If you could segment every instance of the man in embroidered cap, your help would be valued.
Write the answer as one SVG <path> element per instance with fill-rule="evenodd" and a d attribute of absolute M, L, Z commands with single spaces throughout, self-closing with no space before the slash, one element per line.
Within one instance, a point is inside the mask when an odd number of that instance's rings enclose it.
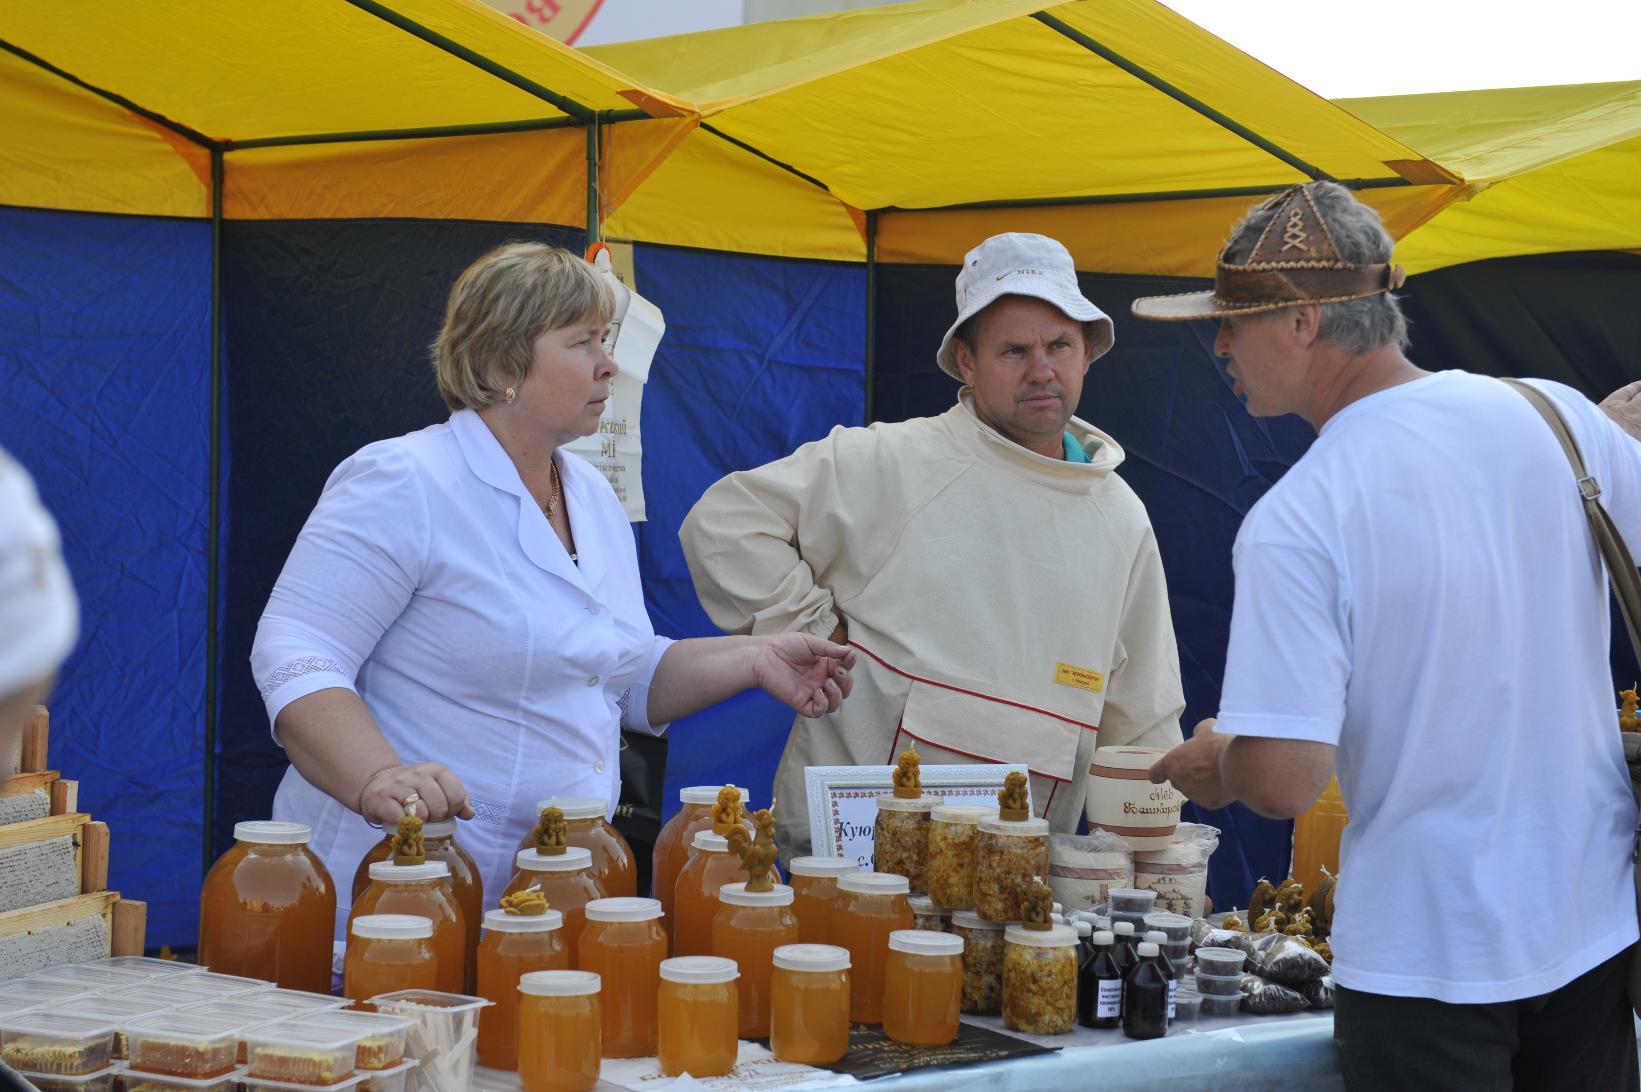
<path fill-rule="evenodd" d="M 24 469 L 0 449 L 0 757 L 13 754 L 33 708 L 46 698 L 59 667 L 72 649 L 78 632 L 78 605 L 61 553 L 56 524 L 41 505 L 32 482 Z"/>
<path fill-rule="evenodd" d="M 1081 293 L 1070 254 L 1058 242 L 1038 235 L 1004 234 L 986 240 L 968 254 L 956 281 L 957 313 L 935 356 L 941 369 L 964 384 L 953 407 L 939 417 L 840 429 L 769 465 L 730 475 L 710 488 L 684 522 L 680 536 L 702 604 L 719 627 L 733 633 L 803 632 L 847 640 L 861 651 L 852 698 L 834 713 L 794 725 L 777 776 L 774 801 L 780 842 L 787 854 L 808 852 L 809 839 L 804 770 L 807 766 L 886 765 L 914 742 L 927 763 L 1011 762 L 1030 768 L 1033 810 L 1059 831 L 1073 831 L 1083 810 L 1094 746 L 1133 744 L 1167 747 L 1179 742 L 1183 698 L 1164 578 L 1152 529 L 1140 500 L 1115 473 L 1124 453 L 1113 439 L 1074 416 L 1088 367 L 1114 342 L 1111 320 Z"/>
<path fill-rule="evenodd" d="M 1298 413 L 1320 432 L 1317 441 L 1247 514 L 1234 545 L 1236 592 L 1220 712 L 1151 770 L 1207 808 L 1239 799 L 1267 817 L 1294 817 L 1310 805 L 1336 772 L 1348 810 L 1332 924 L 1335 1032 L 1348 1088 L 1637 1088 L 1637 1056 L 1626 986 L 1637 929 L 1632 857 L 1637 818 L 1614 716 L 1607 585 L 1571 467 L 1549 425 L 1524 394 L 1501 381 L 1459 371 L 1426 371 L 1407 358 L 1407 326 L 1392 291 L 1402 280 L 1377 213 L 1333 182 L 1297 186 L 1250 211 L 1220 256 L 1214 291 L 1134 303 L 1141 318 L 1219 320 L 1216 351 L 1254 416 Z M 1641 547 L 1641 448 L 1575 389 L 1533 380 L 1569 426 L 1606 507 L 1633 551 Z"/>

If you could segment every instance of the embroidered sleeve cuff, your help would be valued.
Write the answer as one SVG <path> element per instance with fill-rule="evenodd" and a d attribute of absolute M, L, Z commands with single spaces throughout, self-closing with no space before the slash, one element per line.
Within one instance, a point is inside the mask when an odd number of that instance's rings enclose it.
<path fill-rule="evenodd" d="M 279 713 L 289 704 L 300 698 L 317 691 L 332 688 L 355 690 L 353 679 L 337 661 L 325 656 L 307 656 L 284 663 L 259 682 L 259 689 L 269 716 L 270 730 L 277 744 L 279 740 L 276 724 Z"/>
<path fill-rule="evenodd" d="M 648 708 L 650 689 L 657 667 L 666 650 L 673 643 L 673 639 L 656 635 L 647 666 L 638 679 L 619 699 L 622 730 L 656 736 L 663 735 L 669 724 L 653 725 L 648 720 Z"/>
<path fill-rule="evenodd" d="M 1283 715 L 1228 712 L 1222 711 L 1216 719 L 1214 729 L 1218 734 L 1314 742 L 1337 745 L 1339 740 L 1341 725 L 1323 718 Z"/>

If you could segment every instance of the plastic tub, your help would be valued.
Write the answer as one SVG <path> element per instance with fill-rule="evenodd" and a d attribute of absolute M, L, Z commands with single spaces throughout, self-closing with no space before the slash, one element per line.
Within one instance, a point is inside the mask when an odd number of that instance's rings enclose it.
<path fill-rule="evenodd" d="M 0 1019 L 6 1018 L 37 1010 L 46 1007 L 53 1003 L 22 996 L 0 996 Z M 64 1006 L 79 998 L 73 998 L 68 1001 L 57 1003 Z M 100 995 L 87 995 L 93 998 Z"/>
<path fill-rule="evenodd" d="M 178 1009 L 203 1002 L 219 999 L 221 995 L 208 989 L 200 990 L 189 987 L 186 983 L 200 976 L 188 975 L 129 986 L 122 987 L 107 992 L 106 996 L 151 1000 L 169 1009 Z"/>
<path fill-rule="evenodd" d="M 1212 1016 L 1226 1016 L 1238 1014 L 1241 1008 L 1241 995 L 1239 990 L 1236 996 L 1214 996 L 1202 994 L 1201 1009 L 1203 1017 Z"/>
<path fill-rule="evenodd" d="M 29 981 L 59 982 L 84 986 L 92 990 L 103 991 L 149 981 L 149 976 L 135 969 L 101 966 L 93 964 L 64 964 L 46 968 L 29 976 Z"/>
<path fill-rule="evenodd" d="M 341 1027 L 323 1019 L 303 1017 L 264 1025 L 246 1032 L 244 1036 L 249 1067 L 247 1079 L 267 1080 L 309 1086 L 328 1086 L 347 1079 L 355 1071 L 357 1046 L 367 1033 L 364 1029 Z"/>
<path fill-rule="evenodd" d="M 19 1071 L 52 1076 L 73 1076 L 93 1074 L 110 1066 L 116 1026 L 106 1019 L 82 1017 L 46 1010 L 36 1010 L 0 1021 L 0 1059 Z"/>
<path fill-rule="evenodd" d="M 1120 888 L 1112 888 L 1108 890 L 1109 908 L 1114 918 L 1118 914 L 1137 914 L 1141 916 L 1152 912 L 1152 908 L 1156 898 L 1156 892 L 1148 889 Z"/>
<path fill-rule="evenodd" d="M 493 1003 L 483 998 L 412 988 L 375 996 L 369 999 L 381 1013 L 411 1017 L 417 1021 L 411 1032 L 408 1044 L 410 1055 L 425 1064 L 418 1076 L 418 1084 L 431 1092 L 462 1092 L 470 1087 L 476 1058 L 476 1042 L 479 1010 Z"/>
<path fill-rule="evenodd" d="M 53 1005 L 79 997 L 98 994 L 98 989 L 83 984 L 63 982 L 53 982 L 36 978 L 25 978 L 9 982 L 0 987 L 0 999 L 26 1001 L 32 1008 Z"/>
<path fill-rule="evenodd" d="M 1194 1022 L 1199 1018 L 1204 997 L 1199 992 L 1182 986 L 1176 991 L 1175 1000 L 1175 1022 Z"/>
<path fill-rule="evenodd" d="M 1247 953 L 1236 949 L 1213 947 L 1198 948 L 1196 953 L 1198 972 L 1204 974 L 1223 977 L 1240 977 Z"/>
<path fill-rule="evenodd" d="M 114 997 L 106 994 L 90 994 L 57 1004 L 55 1011 L 116 1023 L 113 1058 L 122 1061 L 127 1057 L 128 1047 L 124 1024 L 167 1011 L 165 1006 L 137 998 Z"/>
<path fill-rule="evenodd" d="M 167 979 L 187 975 L 203 973 L 203 968 L 194 964 L 142 956 L 114 956 L 99 960 L 90 961 L 80 965 L 115 968 L 140 972 L 148 979 Z"/>
<path fill-rule="evenodd" d="M 1168 942 L 1159 945 L 1159 949 L 1164 958 L 1177 965 L 1188 960 L 1190 955 L 1189 940 L 1178 942 Z"/>
<path fill-rule="evenodd" d="M 405 1092 L 411 1071 L 418 1067 L 418 1063 L 411 1059 L 387 1069 L 367 1071 L 360 1070 L 357 1075 L 363 1079 L 358 1087 L 360 1092 Z"/>
<path fill-rule="evenodd" d="M 364 1036 L 356 1046 L 356 1067 L 361 1070 L 384 1071 L 398 1066 L 405 1060 L 410 1032 L 417 1020 L 410 1017 L 339 1010 L 314 1014 L 300 1019 L 303 1026 L 361 1032 Z"/>
<path fill-rule="evenodd" d="M 134 1071 L 199 1079 L 219 1077 L 237 1067 L 239 1058 L 240 1036 L 245 1021 L 237 1017 L 199 1013 L 168 1012 L 127 1023 L 124 1028 L 128 1042 L 128 1068 Z"/>
<path fill-rule="evenodd" d="M 32 1073 L 25 1071 L 20 1072 L 31 1087 L 39 1092 L 112 1092 L 117 1078 L 121 1072 L 121 1067 L 111 1065 L 91 1073 L 75 1075 Z"/>
<path fill-rule="evenodd" d="M 1205 997 L 1234 997 L 1240 999 L 1242 974 L 1223 976 L 1206 974 L 1199 969 L 1195 975 L 1197 990 Z"/>
<path fill-rule="evenodd" d="M 1157 930 L 1164 933 L 1168 943 L 1189 942 L 1192 919 L 1183 915 L 1164 912 L 1153 912 L 1145 915 L 1143 920 L 1147 930 Z"/>
<path fill-rule="evenodd" d="M 320 1010 L 340 1010 L 350 1003 L 348 999 L 328 994 L 315 993 L 281 988 L 253 995 L 255 1002 L 264 1005 L 277 1006 L 290 1013 L 296 1013 Z"/>
<path fill-rule="evenodd" d="M 125 1092 L 234 1092 L 244 1071 L 238 1068 L 227 1074 L 213 1078 L 195 1079 L 148 1074 L 122 1067 L 120 1071 Z"/>
<path fill-rule="evenodd" d="M 186 984 L 187 988 L 202 991 L 214 996 L 230 997 L 259 992 L 271 991 L 277 988 L 274 983 L 253 978 L 206 972 L 187 977 Z"/>

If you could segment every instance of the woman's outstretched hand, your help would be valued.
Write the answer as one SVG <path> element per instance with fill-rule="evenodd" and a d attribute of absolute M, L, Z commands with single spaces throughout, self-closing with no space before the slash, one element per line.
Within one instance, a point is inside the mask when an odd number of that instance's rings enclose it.
<path fill-rule="evenodd" d="M 754 652 L 752 670 L 757 685 L 804 716 L 814 717 L 837 710 L 852 688 L 851 672 L 858 654 L 849 647 L 806 634 L 793 632 L 767 636 Z"/>

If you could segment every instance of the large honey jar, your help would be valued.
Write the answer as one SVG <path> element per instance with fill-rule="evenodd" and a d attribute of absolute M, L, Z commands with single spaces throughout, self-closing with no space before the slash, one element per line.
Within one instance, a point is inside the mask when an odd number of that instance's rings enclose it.
<path fill-rule="evenodd" d="M 773 955 L 775 949 L 799 942 L 799 926 L 793 911 L 793 891 L 789 886 L 774 884 L 769 892 L 748 891 L 743 881 L 722 886 L 719 896 L 720 906 L 712 925 L 712 947 L 714 955 L 735 960 L 740 972 L 738 987 L 740 1018 L 738 1033 L 741 1038 L 762 1038 L 768 1036 L 770 1026 Z"/>
<path fill-rule="evenodd" d="M 561 855 L 545 855 L 533 850 L 520 850 L 516 856 L 517 870 L 504 891 L 504 897 L 532 889 L 541 892 L 550 908 L 560 911 L 563 916 L 563 941 L 571 967 L 577 966 L 579 940 L 585 919 L 584 908 L 587 903 L 606 896 L 591 874 L 591 853 L 583 847 L 569 847 Z"/>
<path fill-rule="evenodd" d="M 1005 820 L 994 815 L 979 819 L 974 880 L 974 906 L 981 917 L 998 922 L 1020 921 L 1023 916 L 1023 901 L 1027 885 L 1035 878 L 1049 877 L 1049 823 L 1044 819 Z"/>
<path fill-rule="evenodd" d="M 922 930 L 904 930 L 891 933 L 886 968 L 882 1019 L 885 1035 L 897 1042 L 926 1045 L 945 1045 L 955 1040 L 958 1030 L 964 973 L 962 964 L 963 938 L 952 934 Z"/>
<path fill-rule="evenodd" d="M 904 876 L 873 872 L 858 872 L 840 876 L 831 918 L 831 943 L 849 950 L 851 957 L 851 1020 L 858 1023 L 880 1024 L 889 935 L 894 931 L 912 929 L 913 917 L 908 900 L 909 883 Z"/>
<path fill-rule="evenodd" d="M 476 954 L 477 995 L 494 1002 L 480 1011 L 477 1050 L 479 1064 L 493 1069 L 514 1070 L 518 1067 L 519 984 L 524 975 L 538 971 L 568 969 L 568 956 L 562 940 L 562 913 L 550 909 L 541 914 L 512 914 L 502 910 L 490 910 L 484 918 L 485 931 Z"/>
<path fill-rule="evenodd" d="M 660 964 L 667 956 L 667 937 L 661 925 L 662 912 L 659 900 L 631 897 L 597 899 L 585 906 L 586 922 L 579 941 L 579 967 L 599 974 L 602 981 L 603 1054 L 607 1057 L 642 1057 L 654 1054 L 656 1047 L 656 1010 Z"/>
<path fill-rule="evenodd" d="M 337 898 L 335 887 L 321 860 L 307 848 L 312 831 L 307 825 L 279 822 L 242 822 L 235 825 L 236 843 L 213 865 L 202 886 L 200 908 L 199 962 L 212 971 L 275 982 L 285 988 L 306 991 L 329 991 Z"/>
<path fill-rule="evenodd" d="M 778 1060 L 813 1065 L 826 1065 L 840 1060 L 847 1051 L 849 1038 L 849 951 L 835 945 L 799 944 L 777 948 L 773 954 L 772 999 L 769 1047 Z"/>
<path fill-rule="evenodd" d="M 703 830 L 695 835 L 693 841 L 694 852 L 681 871 L 675 887 L 672 953 L 678 956 L 706 956 L 712 953 L 712 924 L 718 910 L 718 897 L 722 885 L 747 878 L 740 857 L 730 851 L 725 837 Z"/>
<path fill-rule="evenodd" d="M 1046 930 L 1034 930 L 1011 924 L 1005 931 L 1002 1017 L 1007 1028 L 1032 1034 L 1060 1034 L 1069 1031 L 1076 1022 L 1079 966 L 1077 931 L 1064 925 L 1055 925 Z"/>
<path fill-rule="evenodd" d="M 804 943 L 824 944 L 829 942 L 831 907 L 837 893 L 836 880 L 841 875 L 861 871 L 852 859 L 841 857 L 805 856 L 792 859 L 789 865 L 789 883 L 794 893 L 793 909 L 799 923 L 799 942 Z"/>
<path fill-rule="evenodd" d="M 521 978 L 518 1022 L 520 1087 L 526 1092 L 587 1092 L 599 1083 L 602 1028 L 599 975 L 582 971 L 560 970 L 533 972 Z"/>
<path fill-rule="evenodd" d="M 344 995 L 355 1003 L 353 1007 L 374 1011 L 368 1003 L 370 998 L 405 989 L 437 989 L 437 957 L 431 942 L 433 923 L 425 917 L 399 914 L 356 915 L 349 923 L 349 935 L 344 956 Z"/>
<path fill-rule="evenodd" d="M 975 869 L 979 820 L 996 814 L 996 808 L 946 804 L 932 809 L 928 836 L 928 894 L 936 904 L 951 909 L 969 909 L 975 905 Z"/>
<path fill-rule="evenodd" d="M 661 964 L 658 998 L 658 1058 L 663 1075 L 674 1076 L 687 1072 L 695 1077 L 726 1076 L 734 1066 L 738 1051 L 737 965 L 730 959 L 698 956 L 670 958 Z"/>
<path fill-rule="evenodd" d="M 930 796 L 903 798 L 890 794 L 877 796 L 877 811 L 874 826 L 874 871 L 907 876 L 911 892 L 921 894 L 927 891 L 928 840 L 931 811 L 942 803 L 942 798 Z"/>
<path fill-rule="evenodd" d="M 469 981 L 465 992 L 472 994 L 476 971 L 475 954 L 484 917 L 484 897 L 482 879 L 473 858 L 456 841 L 457 819 L 424 822 L 422 831 L 424 856 L 427 861 L 442 861 L 450 868 L 453 898 L 461 908 L 466 932 L 466 963 Z M 394 832 L 390 830 L 361 860 L 353 879 L 352 898 L 357 901 L 369 883 L 369 866 L 374 863 L 391 860 Z"/>
<path fill-rule="evenodd" d="M 551 806 L 560 809 L 566 822 L 565 843 L 569 846 L 587 849 L 591 856 L 592 875 L 605 897 L 629 897 L 637 895 L 637 876 L 635 859 L 627 840 L 605 819 L 609 803 L 603 799 L 586 797 L 551 797 L 537 802 L 537 813 Z M 535 848 L 535 834 L 533 829 L 520 844 L 520 850 Z"/>
<path fill-rule="evenodd" d="M 674 919 L 672 903 L 677 876 L 692 853 L 692 842 L 695 834 L 712 827 L 712 808 L 720 790 L 718 786 L 694 786 L 680 789 L 681 807 L 665 824 L 657 838 L 652 856 L 652 896 L 662 901 L 663 925 L 670 933 Z M 747 789 L 740 789 L 740 797 L 743 807 L 748 797 Z"/>
<path fill-rule="evenodd" d="M 432 946 L 438 961 L 437 990 L 460 994 L 466 987 L 466 930 L 461 908 L 454 900 L 448 866 L 442 862 L 430 862 L 419 865 L 396 865 L 389 862 L 379 862 L 369 867 L 370 884 L 352 907 L 349 922 L 360 916 L 378 914 L 404 914 L 428 918 L 433 923 Z"/>

